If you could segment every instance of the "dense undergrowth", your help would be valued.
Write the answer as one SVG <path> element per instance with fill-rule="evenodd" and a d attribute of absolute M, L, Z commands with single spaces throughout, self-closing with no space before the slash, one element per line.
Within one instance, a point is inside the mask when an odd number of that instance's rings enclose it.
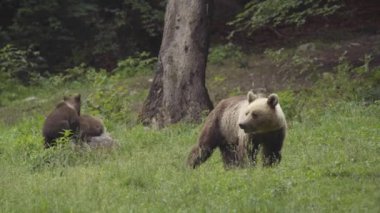
<path fill-rule="evenodd" d="M 321 74 L 320 79 L 307 89 L 295 90 L 290 89 L 279 91 L 280 100 L 289 122 L 289 129 L 283 153 L 283 160 L 279 166 L 271 168 L 224 169 L 218 151 L 197 170 L 191 170 L 185 166 L 185 160 L 190 149 L 197 140 L 202 124 L 181 123 L 159 130 L 148 129 L 136 122 L 138 112 L 146 96 L 154 60 L 144 56 L 138 59 L 129 59 L 119 64 L 120 69 L 112 74 L 83 66 L 70 69 L 66 75 L 42 79 L 33 86 L 16 89 L 14 98 L 4 102 L 0 112 L 0 212 L 154 212 L 303 212 L 379 212 L 380 188 L 380 105 L 377 89 L 380 79 L 379 68 L 366 65 L 354 67 L 344 60 L 330 72 Z M 43 150 L 41 129 L 44 118 L 62 95 L 78 92 L 84 95 L 83 112 L 103 117 L 108 130 L 121 146 L 117 149 L 109 151 L 73 150 L 66 142 L 53 149 Z M 218 91 L 212 81 L 208 85 L 213 96 L 218 97 Z M 218 64 L 218 57 L 225 57 L 226 53 L 214 53 L 213 60 Z M 228 88 L 236 94 L 244 94 L 247 92 Z M 228 75 L 224 83 L 228 86 Z M 233 53 L 240 59 L 242 55 Z"/>

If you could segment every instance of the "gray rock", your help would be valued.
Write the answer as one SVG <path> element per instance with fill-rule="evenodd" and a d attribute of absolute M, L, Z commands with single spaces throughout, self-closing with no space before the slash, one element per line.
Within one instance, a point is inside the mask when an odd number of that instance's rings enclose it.
<path fill-rule="evenodd" d="M 113 149 L 119 147 L 118 143 L 107 133 L 103 133 L 103 134 L 99 136 L 91 137 L 87 138 L 86 141 L 78 142 L 72 141 L 71 144 L 72 149 L 76 150 L 89 149 L 103 149 L 108 150 Z"/>
<path fill-rule="evenodd" d="M 90 148 L 94 149 L 109 148 L 115 148 L 119 146 L 115 140 L 107 133 L 103 133 L 105 134 L 99 135 L 101 136 L 91 137 L 88 142 L 87 140 L 87 144 Z"/>

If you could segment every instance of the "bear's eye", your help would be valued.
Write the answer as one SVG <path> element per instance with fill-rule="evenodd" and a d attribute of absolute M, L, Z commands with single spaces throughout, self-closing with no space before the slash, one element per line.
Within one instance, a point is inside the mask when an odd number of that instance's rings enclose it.
<path fill-rule="evenodd" d="M 246 112 L 245 115 L 248 116 L 249 112 Z"/>
<path fill-rule="evenodd" d="M 257 113 L 253 113 L 251 114 L 252 118 L 257 118 L 258 116 L 258 114 Z"/>

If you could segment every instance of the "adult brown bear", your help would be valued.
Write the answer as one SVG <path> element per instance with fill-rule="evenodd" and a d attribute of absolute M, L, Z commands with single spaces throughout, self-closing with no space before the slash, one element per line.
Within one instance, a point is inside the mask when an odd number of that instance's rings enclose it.
<path fill-rule="evenodd" d="M 267 97 L 248 92 L 247 97 L 234 97 L 222 100 L 208 116 L 206 120 L 197 145 L 190 152 L 187 163 L 190 167 L 195 168 L 207 160 L 215 148 L 219 148 L 221 152 L 225 167 L 245 165 L 247 156 L 253 166 L 256 162 L 256 157 L 260 147 L 263 149 L 263 158 L 264 166 L 270 166 L 276 163 L 280 162 L 282 145 L 285 138 L 287 125 L 284 114 L 279 104 L 279 100 L 277 94 L 272 94 Z"/>
<path fill-rule="evenodd" d="M 70 130 L 75 138 L 79 137 L 80 122 L 79 121 L 80 112 L 81 104 L 81 98 L 80 94 L 70 97 L 64 97 L 63 101 L 57 104 L 55 109 L 49 114 L 45 120 L 43 127 L 43 131 L 42 131 L 44 139 L 44 145 L 46 149 L 56 144 L 56 139 L 62 137 L 65 130 Z"/>

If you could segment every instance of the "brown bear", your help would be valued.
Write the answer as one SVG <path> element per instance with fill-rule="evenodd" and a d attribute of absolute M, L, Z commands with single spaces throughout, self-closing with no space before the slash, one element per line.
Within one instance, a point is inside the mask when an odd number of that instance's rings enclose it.
<path fill-rule="evenodd" d="M 80 118 L 80 134 L 81 142 L 84 142 L 80 144 L 73 144 L 75 148 L 79 148 L 88 147 L 94 149 L 110 149 L 118 147 L 118 145 L 116 141 L 107 133 L 103 123 L 101 119 L 88 115 L 81 115 Z"/>
<path fill-rule="evenodd" d="M 62 137 L 65 130 L 70 130 L 73 134 L 74 138 L 79 136 L 80 124 L 79 120 L 81 104 L 81 97 L 79 93 L 78 95 L 71 97 L 67 97 L 65 96 L 63 101 L 57 104 L 55 109 L 46 117 L 43 127 L 43 131 L 42 131 L 44 139 L 44 145 L 46 149 L 56 144 L 55 140 L 60 137 Z"/>
<path fill-rule="evenodd" d="M 248 92 L 247 97 L 234 97 L 222 100 L 208 116 L 206 120 L 197 145 L 190 152 L 187 163 L 190 167 L 195 168 L 208 159 L 215 148 L 219 148 L 221 152 L 225 167 L 245 165 L 247 156 L 251 165 L 255 165 L 256 161 L 256 157 L 260 146 L 263 150 L 263 160 L 264 166 L 270 166 L 280 162 L 281 158 L 281 150 L 285 138 L 287 125 L 284 114 L 280 106 L 277 94 L 272 94 L 267 97 L 261 95 L 257 95 L 252 92 Z"/>
<path fill-rule="evenodd" d="M 95 117 L 88 115 L 81 115 L 80 118 L 80 137 L 82 141 L 86 141 L 90 139 L 92 137 L 99 136 L 103 134 L 105 130 L 104 129 L 103 121 Z"/>

